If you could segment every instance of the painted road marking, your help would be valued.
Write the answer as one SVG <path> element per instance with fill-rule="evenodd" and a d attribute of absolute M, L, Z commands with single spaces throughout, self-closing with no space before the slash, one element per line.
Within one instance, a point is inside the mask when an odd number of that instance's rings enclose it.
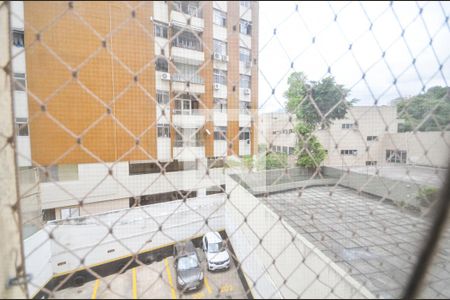
<path fill-rule="evenodd" d="M 195 299 L 204 299 L 205 297 L 204 293 L 203 292 L 200 292 L 193 294 L 192 298 Z"/>
<path fill-rule="evenodd" d="M 228 293 L 233 291 L 233 286 L 229 284 L 227 284 L 223 285 L 220 289 L 220 293 Z"/>
<path fill-rule="evenodd" d="M 94 288 L 92 294 L 91 299 L 96 299 L 98 287 L 99 287 L 99 284 L 100 282 L 98 278 L 95 282 Z"/>
<path fill-rule="evenodd" d="M 132 287 L 133 299 L 137 299 L 137 289 L 136 272 L 136 268 L 133 268 L 132 271 Z"/>
<path fill-rule="evenodd" d="M 212 292 L 211 288 L 208 281 L 207 277 L 205 275 L 204 282 L 206 287 L 209 294 L 213 293 Z"/>
<path fill-rule="evenodd" d="M 175 289 L 174 289 L 172 277 L 168 262 L 167 258 L 165 258 L 164 261 L 166 267 L 166 271 L 168 275 L 168 279 L 171 290 L 171 293 L 172 299 L 177 299 Z"/>

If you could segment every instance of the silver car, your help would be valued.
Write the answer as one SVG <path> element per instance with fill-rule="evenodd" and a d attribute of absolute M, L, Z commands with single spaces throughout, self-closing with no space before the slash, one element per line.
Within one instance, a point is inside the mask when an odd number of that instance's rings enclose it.
<path fill-rule="evenodd" d="M 203 285 L 204 281 L 204 276 L 203 272 L 201 268 L 200 261 L 195 248 L 192 242 L 190 241 L 176 244 L 174 248 L 175 267 L 176 275 L 176 283 L 177 287 L 180 291 L 185 292 L 192 291 L 200 289 Z"/>

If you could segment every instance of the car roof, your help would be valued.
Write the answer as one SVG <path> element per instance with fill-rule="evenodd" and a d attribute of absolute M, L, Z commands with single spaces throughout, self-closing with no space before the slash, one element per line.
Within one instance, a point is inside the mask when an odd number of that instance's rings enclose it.
<path fill-rule="evenodd" d="M 205 234 L 205 236 L 208 240 L 208 243 L 215 243 L 220 242 L 223 240 L 218 232 L 209 232 Z"/>

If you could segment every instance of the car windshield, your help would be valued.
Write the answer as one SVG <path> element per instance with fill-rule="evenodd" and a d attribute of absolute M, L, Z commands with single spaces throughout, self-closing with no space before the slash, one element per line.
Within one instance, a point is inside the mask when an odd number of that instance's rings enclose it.
<path fill-rule="evenodd" d="M 214 253 L 221 252 L 223 249 L 223 243 L 221 242 L 217 243 L 213 243 L 209 244 L 209 246 L 208 250 L 210 253 Z"/>
<path fill-rule="evenodd" d="M 182 257 L 178 260 L 178 269 L 181 270 L 186 270 L 198 267 L 198 261 L 196 255 L 193 254 L 188 256 Z"/>

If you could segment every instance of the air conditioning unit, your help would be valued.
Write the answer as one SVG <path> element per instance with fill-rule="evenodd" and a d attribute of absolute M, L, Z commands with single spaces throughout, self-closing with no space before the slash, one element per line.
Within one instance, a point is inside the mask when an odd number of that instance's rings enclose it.
<path fill-rule="evenodd" d="M 163 72 L 161 75 L 161 79 L 164 80 L 170 80 L 170 74 L 166 72 Z"/>
<path fill-rule="evenodd" d="M 220 86 L 218 83 L 214 83 L 214 90 L 219 90 Z"/>
<path fill-rule="evenodd" d="M 227 55 L 223 55 L 222 58 L 222 59 L 224 62 L 228 62 L 228 56 Z"/>
<path fill-rule="evenodd" d="M 251 90 L 249 88 L 245 88 L 243 91 L 244 95 L 250 95 Z"/>
<path fill-rule="evenodd" d="M 250 69 L 252 65 L 251 61 L 247 61 L 245 64 L 245 67 L 249 69 L 249 67 Z"/>
<path fill-rule="evenodd" d="M 214 52 L 213 56 L 214 60 L 221 60 L 222 59 L 222 55 L 220 53 Z"/>

